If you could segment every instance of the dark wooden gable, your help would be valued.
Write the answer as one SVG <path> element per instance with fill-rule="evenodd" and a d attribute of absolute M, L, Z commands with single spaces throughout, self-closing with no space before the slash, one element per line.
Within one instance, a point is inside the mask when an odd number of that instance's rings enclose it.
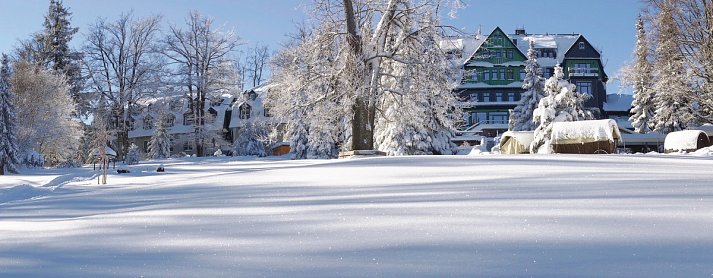
<path fill-rule="evenodd" d="M 489 58 L 489 57 L 486 51 L 489 49 L 495 49 L 490 43 L 496 36 L 500 36 L 503 41 L 503 45 L 502 49 L 510 49 L 514 50 L 513 55 L 513 60 L 520 61 L 524 61 L 528 59 L 526 57 L 506 34 L 502 31 L 500 27 L 496 27 L 488 36 L 485 42 L 483 42 L 473 54 L 468 61 L 472 61 L 485 60 Z"/>
<path fill-rule="evenodd" d="M 594 58 L 598 59 L 601 58 L 601 54 L 587 41 L 585 37 L 580 35 L 576 41 L 565 54 L 565 58 Z"/>

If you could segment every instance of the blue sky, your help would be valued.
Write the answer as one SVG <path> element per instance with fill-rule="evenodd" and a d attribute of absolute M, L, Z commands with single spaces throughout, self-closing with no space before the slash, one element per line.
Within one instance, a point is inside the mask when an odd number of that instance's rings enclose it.
<path fill-rule="evenodd" d="M 443 17 L 443 23 L 455 26 L 471 33 L 480 26 L 483 33 L 488 33 L 498 26 L 508 33 L 513 33 L 516 26 L 524 26 L 528 33 L 581 33 L 594 45 L 602 51 L 606 72 L 611 76 L 615 75 L 622 64 L 631 58 L 635 40 L 635 19 L 644 4 L 638 0 L 607 0 L 585 1 L 561 0 L 538 1 L 516 0 L 465 0 L 467 7 L 458 11 L 457 19 Z M 136 15 L 162 14 L 165 24 L 181 24 L 190 10 L 196 10 L 214 18 L 216 22 L 234 30 L 247 46 L 260 42 L 268 45 L 275 50 L 294 29 L 294 24 L 305 20 L 308 1 L 286 0 L 148 0 L 64 0 L 64 4 L 73 12 L 72 24 L 80 29 L 80 35 L 74 39 L 80 42 L 84 30 L 99 17 L 114 19 L 123 12 L 133 10 Z M 43 18 L 50 0 L 0 0 L 0 52 L 10 52 L 20 39 L 26 39 L 31 34 L 42 29 Z M 609 94 L 618 90 L 615 86 L 609 86 Z"/>

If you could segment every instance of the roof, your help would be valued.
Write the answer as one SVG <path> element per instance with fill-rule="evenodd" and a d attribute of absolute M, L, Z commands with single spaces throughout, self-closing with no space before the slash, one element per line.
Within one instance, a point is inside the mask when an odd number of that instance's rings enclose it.
<path fill-rule="evenodd" d="M 713 136 L 713 125 L 709 124 L 704 124 L 704 125 L 696 127 L 691 127 L 687 129 L 692 130 L 700 130 L 705 132 L 709 137 Z"/>
<path fill-rule="evenodd" d="M 508 34 L 509 39 L 517 39 L 518 43 L 517 44 L 518 49 L 524 54 L 528 53 L 529 45 L 529 41 L 534 41 L 534 49 L 543 48 L 556 49 L 556 58 L 547 58 L 541 57 L 537 59 L 538 63 L 543 67 L 553 67 L 557 64 L 561 64 L 563 61 L 566 53 L 581 36 L 578 34 L 526 34 L 524 35 Z"/>
<path fill-rule="evenodd" d="M 603 110 L 610 112 L 615 111 L 624 112 L 628 112 L 631 108 L 633 100 L 633 95 L 627 94 L 607 94 L 606 98 L 606 102 L 604 103 Z"/>
<path fill-rule="evenodd" d="M 459 51 L 462 55 L 461 59 L 457 61 L 459 65 L 465 64 L 475 53 L 478 48 L 485 42 L 488 36 L 478 34 L 474 35 L 469 35 L 461 37 L 451 37 L 443 39 L 438 43 L 443 52 L 452 52 Z"/>
<path fill-rule="evenodd" d="M 534 142 L 534 131 L 506 131 L 508 132 L 504 132 L 501 136 L 501 142 L 506 140 L 506 138 L 513 138 L 519 142 L 524 145 L 529 145 L 533 140 Z"/>
<path fill-rule="evenodd" d="M 589 143 L 603 141 L 615 142 L 621 140 L 621 135 L 615 121 L 610 119 L 606 119 L 602 120 L 577 121 L 573 122 L 553 122 L 551 140 L 553 144 L 566 144 Z"/>

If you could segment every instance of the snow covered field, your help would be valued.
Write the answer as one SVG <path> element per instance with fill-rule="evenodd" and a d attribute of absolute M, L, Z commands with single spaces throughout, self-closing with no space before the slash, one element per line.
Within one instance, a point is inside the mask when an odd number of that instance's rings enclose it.
<path fill-rule="evenodd" d="M 97 185 L 90 168 L 37 171 L 33 174 L 0 177 L 0 277 L 32 276 L 51 277 L 138 276 L 161 277 L 320 277 L 376 277 L 454 276 L 481 277 L 711 277 L 713 273 L 713 160 L 703 157 L 631 155 L 554 155 L 520 156 L 440 156 L 394 157 L 354 160 L 263 160 L 220 158 L 168 160 L 165 173 L 153 173 L 156 164 L 146 163 L 133 167 L 131 175 L 110 175 L 108 185 Z"/>

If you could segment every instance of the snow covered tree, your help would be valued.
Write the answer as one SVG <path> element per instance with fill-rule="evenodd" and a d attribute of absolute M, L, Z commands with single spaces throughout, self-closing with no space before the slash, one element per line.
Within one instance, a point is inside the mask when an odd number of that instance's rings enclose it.
<path fill-rule="evenodd" d="M 108 125 L 106 123 L 107 114 L 106 109 L 103 104 L 106 102 L 100 100 L 99 106 L 95 111 L 91 128 L 92 141 L 91 142 L 91 154 L 94 162 L 100 162 L 101 166 L 100 170 L 104 173 L 98 177 L 102 184 L 107 184 L 107 171 L 109 159 L 109 155 L 107 152 L 108 147 L 107 145 L 111 139 L 111 136 Z"/>
<path fill-rule="evenodd" d="M 584 108 L 584 102 L 587 96 L 583 94 L 576 92 L 576 86 L 563 79 L 564 75 L 562 68 L 558 64 L 554 69 L 554 74 L 545 83 L 545 91 L 547 96 L 540 100 L 538 106 L 533 112 L 533 120 L 538 126 L 534 132 L 534 139 L 530 147 L 531 153 L 551 153 L 551 147 L 549 143 L 552 129 L 553 122 L 564 122 L 593 119 L 592 113 Z"/>
<path fill-rule="evenodd" d="M 693 102 L 692 98 L 693 94 L 689 82 L 690 78 L 687 73 L 684 66 L 684 58 L 676 42 L 678 35 L 678 27 L 673 17 L 673 6 L 666 5 L 662 7 L 657 19 L 656 28 L 657 45 L 655 51 L 655 58 L 653 68 L 655 79 L 653 86 L 653 101 L 655 105 L 655 114 L 653 121 L 655 131 L 666 133 L 684 129 L 694 121 Z"/>
<path fill-rule="evenodd" d="M 129 145 L 128 133 L 129 129 L 129 117 L 139 101 L 152 96 L 158 91 L 163 84 L 161 77 L 164 64 L 160 54 L 156 52 L 160 23 L 160 17 L 154 16 L 136 19 L 132 14 L 123 14 L 116 21 L 108 22 L 101 18 L 89 28 L 84 49 L 85 55 L 84 60 L 85 70 L 88 76 L 90 92 L 95 96 L 95 101 L 102 98 L 106 100 L 111 114 L 106 123 L 111 129 L 116 138 L 116 148 L 119 158 L 123 158 Z"/>
<path fill-rule="evenodd" d="M 654 92 L 651 87 L 652 81 L 652 67 L 649 61 L 647 39 L 644 27 L 643 19 L 640 15 L 636 22 L 637 35 L 637 39 L 635 51 L 635 59 L 633 67 L 631 69 L 631 82 L 633 86 L 634 99 L 632 105 L 632 115 L 629 120 L 633 125 L 636 132 L 643 133 L 647 133 L 654 129 L 652 122 L 655 110 L 654 103 Z"/>
<path fill-rule="evenodd" d="M 525 77 L 522 88 L 526 91 L 522 93 L 521 99 L 510 115 L 509 126 L 510 130 L 517 131 L 533 130 L 538 127 L 533 120 L 533 111 L 538 107 L 540 100 L 546 96 L 544 89 L 544 79 L 542 74 L 542 70 L 537 61 L 537 52 L 534 48 L 534 41 L 530 39 L 527 57 L 528 59 L 525 63 Z"/>
<path fill-rule="evenodd" d="M 16 135 L 17 131 L 17 125 L 16 108 L 13 103 L 14 97 L 10 85 L 10 69 L 7 55 L 2 54 L 0 62 L 0 175 L 3 175 L 7 172 L 16 173 L 19 162 L 19 152 Z"/>
<path fill-rule="evenodd" d="M 167 114 L 165 112 L 160 115 L 155 127 L 154 132 L 150 140 L 148 147 L 148 157 L 155 159 L 162 159 L 169 158 L 171 154 L 170 151 L 171 144 L 170 137 L 168 131 L 166 127 Z"/>
<path fill-rule="evenodd" d="M 262 157 L 267 156 L 266 150 L 264 142 L 268 135 L 268 130 L 260 124 L 252 121 L 248 121 L 243 124 L 239 131 L 239 134 L 235 140 L 233 148 L 234 148 L 234 154 L 238 156 L 255 156 Z"/>
<path fill-rule="evenodd" d="M 359 2 L 356 11 L 352 0 L 344 0 L 341 6 L 329 1 L 317 1 L 315 13 L 319 19 L 319 25 L 312 29 L 302 29 L 297 41 L 280 52 L 274 63 L 273 81 L 276 85 L 271 92 L 270 105 L 278 116 L 288 123 L 286 133 L 306 138 L 303 145 L 307 156 L 335 157 L 338 150 L 379 150 L 394 154 L 429 153 L 450 153 L 455 148 L 449 141 L 454 123 L 451 119 L 459 119 L 461 113 L 447 77 L 448 68 L 444 53 L 438 47 L 439 36 L 437 14 L 438 1 L 425 3 L 405 0 L 382 1 L 378 0 Z M 302 116 L 302 120 L 290 123 L 288 119 L 295 115 Z M 404 117 L 398 113 L 412 113 L 413 117 Z M 395 147 L 408 143 L 406 148 Z"/>
<path fill-rule="evenodd" d="M 10 81 L 16 98 L 18 129 L 17 137 L 20 148 L 23 152 L 30 152 L 35 150 L 43 155 L 46 163 L 52 166 L 72 161 L 81 148 L 80 139 L 83 133 L 81 124 L 73 117 L 76 106 L 70 94 L 70 89 L 65 76 L 23 60 L 21 60 L 13 64 L 14 73 Z"/>
<path fill-rule="evenodd" d="M 135 144 L 131 143 L 128 150 L 125 161 L 127 165 L 135 165 L 139 163 L 140 159 L 140 152 L 139 148 Z"/>
<path fill-rule="evenodd" d="M 194 143 L 197 156 L 204 156 L 206 144 L 212 141 L 209 137 L 215 135 L 209 134 L 206 125 L 206 100 L 210 97 L 226 92 L 235 85 L 233 80 L 226 80 L 225 76 L 232 76 L 233 61 L 229 59 L 231 53 L 233 53 L 238 44 L 238 39 L 233 32 L 223 30 L 213 25 L 213 20 L 200 14 L 196 11 L 192 11 L 185 22 L 189 27 L 185 30 L 175 26 L 171 26 L 167 36 L 163 40 L 163 55 L 177 65 L 178 84 L 185 88 L 186 97 L 191 103 L 191 114 L 193 118 L 194 136 Z"/>

